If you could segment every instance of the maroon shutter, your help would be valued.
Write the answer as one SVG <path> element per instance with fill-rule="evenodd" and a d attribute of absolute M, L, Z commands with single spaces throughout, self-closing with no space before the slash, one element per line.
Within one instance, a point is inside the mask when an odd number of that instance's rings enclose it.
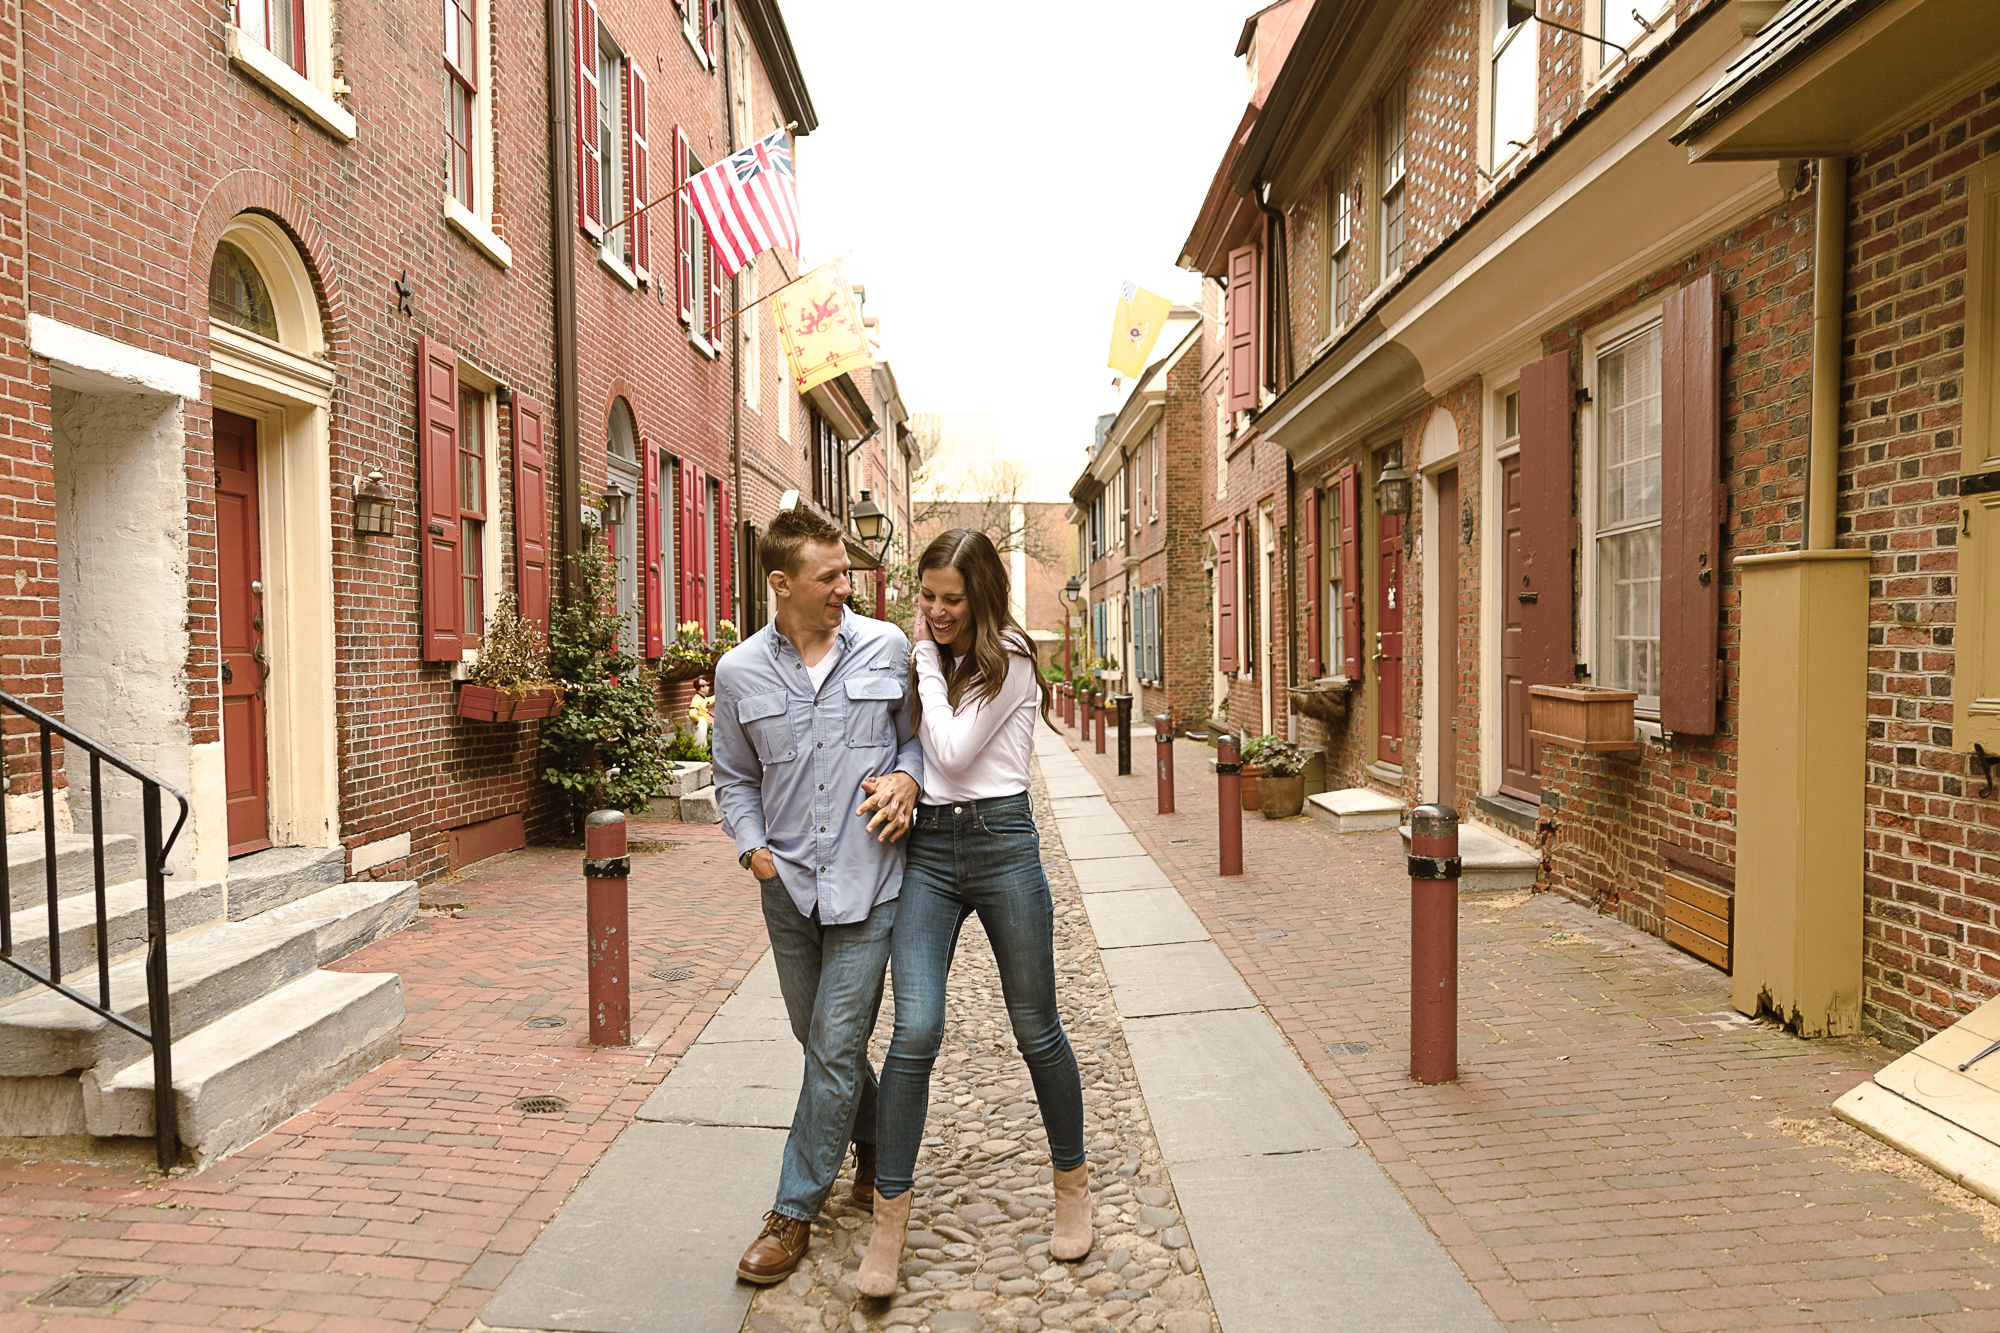
<path fill-rule="evenodd" d="M 1573 633 L 1572 415 L 1575 402 L 1569 356 L 1566 350 L 1524 367 L 1519 390 L 1522 512 L 1521 525 L 1523 588 L 1503 590 L 1503 595 L 1519 597 L 1521 604 L 1523 686 L 1575 684 Z"/>
<path fill-rule="evenodd" d="M 718 548 L 718 575 L 719 583 L 717 599 L 718 617 L 737 622 L 734 606 L 734 537 L 732 484 L 724 479 L 719 485 L 718 524 L 717 542 Z"/>
<path fill-rule="evenodd" d="M 664 652 L 663 608 L 661 561 L 666 547 L 661 539 L 661 509 L 659 487 L 660 450 L 648 438 L 640 439 L 641 493 L 642 622 L 645 641 L 644 655 L 650 659 L 658 659 Z"/>
<path fill-rule="evenodd" d="M 544 406 L 516 390 L 512 399 L 513 481 L 516 568 L 515 581 L 518 609 L 522 618 L 548 630 L 550 610 L 545 415 Z"/>
<path fill-rule="evenodd" d="M 698 505 L 698 473 L 693 464 L 683 458 L 678 465 L 679 564 L 678 595 L 679 618 L 682 622 L 700 619 L 696 612 L 699 562 L 701 558 L 696 514 Z"/>
<path fill-rule="evenodd" d="M 1258 401 L 1257 390 L 1256 264 L 1254 247 L 1243 247 L 1230 252 L 1227 265 L 1229 287 L 1226 296 L 1227 379 L 1229 411 L 1254 409 Z"/>
<path fill-rule="evenodd" d="M 673 178 L 676 186 L 675 207 L 678 278 L 677 288 L 679 315 L 684 324 L 692 321 L 693 284 L 690 205 L 689 195 L 683 187 L 687 180 L 689 160 L 688 140 L 681 127 L 676 124 L 673 135 Z"/>
<path fill-rule="evenodd" d="M 425 336 L 418 347 L 419 507 L 421 634 L 421 659 L 429 662 L 461 660 L 463 643 L 460 555 L 460 500 L 458 482 L 458 385 L 456 352 Z"/>
<path fill-rule="evenodd" d="M 1264 612 L 1262 578 L 1262 553 L 1256 538 L 1256 528 L 1253 516 L 1247 513 L 1238 519 L 1238 535 L 1236 545 L 1239 586 L 1239 624 L 1242 628 L 1243 641 L 1240 654 L 1243 670 L 1254 671 L 1258 668 L 1258 627 Z"/>
<path fill-rule="evenodd" d="M 1358 521 L 1360 509 L 1359 471 L 1351 464 L 1337 477 L 1340 567 L 1342 584 L 1342 604 L 1339 610 L 1342 620 L 1343 653 L 1342 674 L 1351 681 L 1359 680 L 1363 674 L 1362 627 L 1362 564 Z"/>
<path fill-rule="evenodd" d="M 575 0 L 573 43 L 575 86 L 577 90 L 576 131 L 578 214 L 581 227 L 594 241 L 602 238 L 604 220 L 601 215 L 601 182 L 597 139 L 599 124 L 598 33 L 598 12 L 594 0 Z"/>
<path fill-rule="evenodd" d="M 700 331 L 705 338 L 714 338 L 724 313 L 722 302 L 723 280 L 723 267 L 712 235 L 707 242 L 708 302 L 706 316 L 708 326 Z M 723 346 L 719 338 L 713 343 L 718 354 Z"/>
<path fill-rule="evenodd" d="M 701 6 L 701 25 L 703 49 L 711 67 L 715 64 L 716 54 L 715 27 L 715 9 L 714 0 L 698 0 Z"/>
<path fill-rule="evenodd" d="M 1661 436 L 1662 509 L 1660 606 L 1661 722 L 1666 731 L 1697 735 L 1714 735 L 1717 726 L 1721 532 L 1726 500 L 1721 477 L 1721 346 L 1723 330 L 1719 280 L 1710 272 L 1666 297 L 1663 316 Z"/>
<path fill-rule="evenodd" d="M 1323 673 L 1322 599 L 1320 523 L 1321 493 L 1317 487 L 1307 490 L 1304 511 L 1304 575 L 1306 584 L 1305 611 L 1306 662 L 1308 679 L 1318 679 Z"/>
<path fill-rule="evenodd" d="M 627 130 L 628 211 L 638 210 L 650 202 L 649 150 L 647 134 L 647 82 L 638 61 L 629 59 L 626 63 L 628 77 L 626 126 Z M 649 281 L 651 267 L 649 223 L 651 214 L 641 213 L 629 225 L 633 273 L 641 283 Z"/>
<path fill-rule="evenodd" d="M 1238 671 L 1238 599 L 1235 527 L 1233 523 L 1217 530 L 1216 582 L 1218 603 L 1217 632 L 1217 669 L 1224 672 Z"/>
<path fill-rule="evenodd" d="M 707 493 L 709 478 L 705 472 L 691 466 L 689 471 L 694 484 L 689 488 L 692 494 L 690 551 L 696 556 L 693 562 L 695 589 L 694 607 L 688 618 L 700 622 L 705 636 L 712 637 L 714 629 L 709 612 L 712 552 L 708 521 Z"/>

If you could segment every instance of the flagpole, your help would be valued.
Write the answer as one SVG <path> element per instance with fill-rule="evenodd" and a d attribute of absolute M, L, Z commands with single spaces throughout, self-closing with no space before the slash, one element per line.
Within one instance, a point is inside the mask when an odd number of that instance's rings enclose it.
<path fill-rule="evenodd" d="M 719 320 L 709 326 L 708 334 L 712 335 L 719 328 L 776 296 L 791 286 L 796 285 L 817 273 L 822 269 L 852 253 L 851 249 L 793 278 L 770 292 L 760 295 L 758 300 Z M 784 267 L 781 259 L 774 254 L 774 258 L 783 273 Z"/>
<path fill-rule="evenodd" d="M 660 196 L 630 213 L 605 229 L 607 233 L 616 231 L 638 217 L 648 212 L 653 208 L 674 198 L 687 188 L 694 178 L 690 177 L 679 184 L 675 190 Z M 788 134 L 798 123 L 794 121 L 788 123 L 784 128 Z"/>

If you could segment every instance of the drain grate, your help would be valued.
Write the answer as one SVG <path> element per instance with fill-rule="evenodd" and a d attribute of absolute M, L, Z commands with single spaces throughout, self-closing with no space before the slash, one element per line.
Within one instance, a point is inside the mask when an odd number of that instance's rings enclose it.
<path fill-rule="evenodd" d="M 30 1301 L 33 1305 L 80 1307 L 109 1307 L 117 1304 L 135 1293 L 146 1281 L 145 1277 L 86 1273 L 71 1276 Z"/>
<path fill-rule="evenodd" d="M 566 1026 L 566 1020 L 559 1017 L 542 1017 L 529 1020 L 523 1025 L 529 1028 L 544 1029 L 550 1029 Z"/>
<path fill-rule="evenodd" d="M 688 970 L 676 968 L 654 969 L 648 974 L 652 977 L 663 981 L 674 982 L 692 978 L 694 974 Z"/>
<path fill-rule="evenodd" d="M 529 1115 L 543 1115 L 560 1114 L 568 1110 L 568 1103 L 563 1099 L 552 1096 L 532 1096 L 518 1099 L 512 1103 L 513 1109 Z"/>
<path fill-rule="evenodd" d="M 1354 1056 L 1370 1054 L 1372 1050 L 1370 1044 L 1362 1042 L 1329 1042 L 1324 1045 L 1329 1054 L 1336 1056 Z"/>

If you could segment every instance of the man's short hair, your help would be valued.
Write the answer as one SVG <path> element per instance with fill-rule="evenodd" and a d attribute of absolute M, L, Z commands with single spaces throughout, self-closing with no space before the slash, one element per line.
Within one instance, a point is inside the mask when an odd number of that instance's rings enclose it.
<path fill-rule="evenodd" d="M 759 541 L 757 552 L 765 572 L 781 571 L 790 576 L 797 575 L 804 545 L 813 543 L 841 546 L 843 542 L 841 530 L 814 510 L 801 506 L 779 512 Z"/>

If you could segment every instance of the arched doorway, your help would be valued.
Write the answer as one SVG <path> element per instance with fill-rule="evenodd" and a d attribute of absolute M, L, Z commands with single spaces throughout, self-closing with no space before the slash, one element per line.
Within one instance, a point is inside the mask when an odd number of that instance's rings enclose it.
<path fill-rule="evenodd" d="M 640 475 L 637 451 L 638 432 L 628 401 L 620 396 L 612 404 L 607 425 L 607 490 L 622 492 L 626 498 L 622 506 L 623 522 L 605 529 L 605 538 L 617 564 L 617 610 L 624 619 L 620 637 L 628 651 L 638 651 L 637 600 L 637 535 L 640 524 Z"/>

